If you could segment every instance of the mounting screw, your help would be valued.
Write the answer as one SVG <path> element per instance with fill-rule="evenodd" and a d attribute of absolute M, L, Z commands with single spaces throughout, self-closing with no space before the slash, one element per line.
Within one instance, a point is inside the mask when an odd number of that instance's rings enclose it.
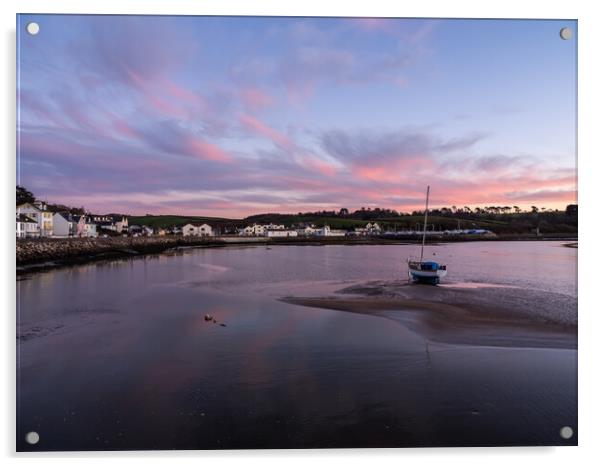
<path fill-rule="evenodd" d="M 35 431 L 31 431 L 26 434 L 25 439 L 28 444 L 33 445 L 37 444 L 39 442 L 40 438 L 39 434 Z"/>
<path fill-rule="evenodd" d="M 559 34 L 560 34 L 561 39 L 566 40 L 570 40 L 572 37 L 572 31 L 570 28 L 566 27 L 565 27 L 561 29 Z"/>
<path fill-rule="evenodd" d="M 573 434 L 573 430 L 572 428 L 568 426 L 565 426 L 560 429 L 560 436 L 564 439 L 568 440 L 568 439 L 572 438 Z"/>

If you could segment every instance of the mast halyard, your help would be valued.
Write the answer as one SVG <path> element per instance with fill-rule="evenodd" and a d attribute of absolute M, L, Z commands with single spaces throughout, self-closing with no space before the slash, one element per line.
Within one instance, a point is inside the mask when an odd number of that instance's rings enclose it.
<path fill-rule="evenodd" d="M 426 201 L 425 214 L 424 225 L 422 242 L 421 251 L 420 262 L 424 261 L 423 260 L 423 256 L 425 241 L 427 225 L 428 211 L 428 204 L 429 200 L 430 186 L 427 186 L 427 192 Z"/>

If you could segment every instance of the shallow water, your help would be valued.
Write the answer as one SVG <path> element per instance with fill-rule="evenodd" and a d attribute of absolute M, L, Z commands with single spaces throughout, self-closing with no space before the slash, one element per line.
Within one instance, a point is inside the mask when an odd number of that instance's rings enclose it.
<path fill-rule="evenodd" d="M 277 301 L 284 295 L 317 296 L 359 281 L 405 279 L 404 262 L 416 246 L 288 246 L 199 249 L 172 254 L 59 269 L 34 275 L 18 282 L 18 449 L 27 450 L 201 448 L 513 445 L 575 445 L 577 436 L 565 441 L 557 434 L 562 426 L 577 427 L 576 350 L 498 348 L 448 345 L 430 342 L 387 316 L 364 315 L 297 306 Z M 427 248 L 429 256 L 449 265 L 448 282 L 508 285 L 576 296 L 576 250 L 555 242 L 485 242 L 449 244 Z M 32 429 L 40 433 L 40 443 L 30 447 L 21 439 Z M 215 316 L 217 323 L 204 321 L 204 314 Z"/>

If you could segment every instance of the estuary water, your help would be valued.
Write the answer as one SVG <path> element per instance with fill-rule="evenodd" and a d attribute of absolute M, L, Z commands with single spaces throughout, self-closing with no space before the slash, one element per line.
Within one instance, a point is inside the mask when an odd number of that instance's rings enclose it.
<path fill-rule="evenodd" d="M 285 296 L 324 296 L 353 284 L 375 280 L 406 280 L 405 259 L 419 252 L 415 245 L 309 246 L 278 245 L 200 249 L 64 268 L 19 277 L 17 284 L 17 449 L 26 451 L 55 450 L 392 447 L 421 446 L 573 445 L 577 443 L 577 351 L 573 349 L 514 348 L 444 344 L 430 341 L 391 318 L 288 304 L 278 299 Z M 510 286 L 576 298 L 577 250 L 556 242 L 477 242 L 428 246 L 426 256 L 448 264 L 447 284 Z M 30 430 L 40 433 L 40 443 L 28 446 L 24 437 Z M 568 425 L 576 432 L 572 439 L 562 439 L 558 431 Z M 216 322 L 204 320 L 208 313 Z"/>

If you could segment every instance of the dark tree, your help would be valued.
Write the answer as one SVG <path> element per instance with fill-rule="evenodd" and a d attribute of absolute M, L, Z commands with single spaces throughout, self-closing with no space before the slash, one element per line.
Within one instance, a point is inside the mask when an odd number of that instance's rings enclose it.
<path fill-rule="evenodd" d="M 34 195 L 24 187 L 17 185 L 16 188 L 16 205 L 19 205 L 25 203 L 33 203 L 36 199 Z"/>
<path fill-rule="evenodd" d="M 576 204 L 569 204 L 571 205 L 567 205 L 565 212 L 567 216 L 573 217 L 578 215 L 578 205 Z"/>

